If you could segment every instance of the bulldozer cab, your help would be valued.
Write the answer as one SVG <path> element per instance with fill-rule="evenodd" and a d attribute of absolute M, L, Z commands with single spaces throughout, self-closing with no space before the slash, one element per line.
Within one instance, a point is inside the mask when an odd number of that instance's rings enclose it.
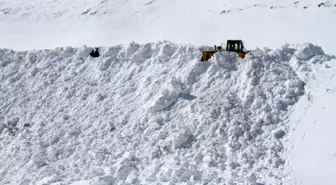
<path fill-rule="evenodd" d="M 240 52 L 244 52 L 243 49 L 244 51 L 244 46 L 242 41 L 240 40 L 228 40 L 227 43 L 226 47 L 226 51 Z"/>

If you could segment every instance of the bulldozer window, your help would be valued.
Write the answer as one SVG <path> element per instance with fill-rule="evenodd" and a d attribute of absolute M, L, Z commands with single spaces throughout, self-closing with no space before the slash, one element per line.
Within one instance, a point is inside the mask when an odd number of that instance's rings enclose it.
<path fill-rule="evenodd" d="M 242 51 L 242 43 L 240 42 L 236 42 L 232 41 L 228 43 L 228 47 L 227 50 L 231 51 L 235 51 L 238 52 Z"/>

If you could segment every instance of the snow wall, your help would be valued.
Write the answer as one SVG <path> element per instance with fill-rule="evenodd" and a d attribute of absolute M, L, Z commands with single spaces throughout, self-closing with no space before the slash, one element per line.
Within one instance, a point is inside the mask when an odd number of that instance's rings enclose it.
<path fill-rule="evenodd" d="M 16 52 L 12 50 L 0 49 L 0 184 L 28 185 L 32 184 L 73 185 L 85 184 L 89 185 L 132 184 L 160 185 L 173 184 L 228 184 L 278 184 L 285 183 L 288 175 L 284 169 L 286 162 L 286 149 L 285 142 L 290 131 L 288 120 L 292 107 L 305 92 L 305 76 L 297 71 L 309 72 L 309 64 L 329 60 L 332 56 L 325 55 L 320 47 L 308 44 L 294 46 L 286 45 L 276 50 L 260 49 L 253 50 L 243 61 L 233 53 L 221 52 L 207 62 L 200 62 L 201 53 L 198 47 L 190 45 L 177 45 L 166 41 L 141 45 L 134 43 L 101 49 L 102 56 L 94 59 L 88 56 L 92 48 L 88 47 Z"/>

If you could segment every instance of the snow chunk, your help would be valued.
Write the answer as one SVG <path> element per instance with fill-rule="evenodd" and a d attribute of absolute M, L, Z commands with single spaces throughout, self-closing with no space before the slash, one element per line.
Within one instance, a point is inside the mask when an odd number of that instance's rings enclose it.
<path fill-rule="evenodd" d="M 28 52 L 26 56 L 26 60 L 28 60 L 28 62 L 33 63 L 35 63 L 37 59 L 37 54 L 32 52 Z"/>
<path fill-rule="evenodd" d="M 11 117 L 13 118 L 9 118 L 7 121 L 7 126 L 10 127 L 16 127 L 20 119 L 18 118 L 20 117 Z"/>
<path fill-rule="evenodd" d="M 231 53 L 225 52 L 217 52 L 219 53 L 215 53 L 215 60 L 218 65 L 229 71 L 237 70 L 237 66 L 236 66 L 238 59 L 236 53 L 230 52 Z"/>
<path fill-rule="evenodd" d="M 307 61 L 308 60 L 309 60 L 315 56 L 322 55 L 324 55 L 324 51 L 323 50 L 320 46 L 316 46 L 310 43 L 306 43 L 308 44 L 301 45 L 295 53 L 295 55 L 298 59 Z"/>
<path fill-rule="evenodd" d="M 41 167 L 45 165 L 46 163 L 46 158 L 45 160 L 46 154 L 46 150 L 42 148 L 38 150 L 31 156 L 31 160 L 39 167 Z"/>
<path fill-rule="evenodd" d="M 280 129 L 281 130 L 277 130 L 273 132 L 273 136 L 277 139 L 281 139 L 282 138 L 286 135 L 285 131 L 284 131 Z"/>
<path fill-rule="evenodd" d="M 186 130 L 181 130 L 183 131 L 180 131 L 173 136 L 172 145 L 174 150 L 179 149 L 177 148 L 187 147 L 191 145 L 192 136 L 190 132 Z"/>

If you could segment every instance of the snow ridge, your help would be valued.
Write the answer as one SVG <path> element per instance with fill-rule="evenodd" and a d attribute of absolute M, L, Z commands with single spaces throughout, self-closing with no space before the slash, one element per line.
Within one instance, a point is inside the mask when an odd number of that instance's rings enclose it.
<path fill-rule="evenodd" d="M 282 184 L 285 178 L 284 165 L 286 161 L 284 154 L 284 141 L 289 132 L 287 120 L 291 108 L 304 92 L 304 79 L 296 74 L 296 69 L 305 70 L 301 65 L 307 61 L 322 61 L 330 58 L 320 47 L 309 44 L 297 46 L 286 45 L 274 51 L 266 48 L 253 50 L 243 61 L 233 53 L 221 52 L 208 62 L 199 62 L 201 54 L 198 48 L 191 45 L 179 45 L 165 41 L 165 42 L 142 44 L 132 43 L 101 49 L 102 57 L 95 59 L 87 57 L 92 48 L 88 47 L 74 48 L 70 47 L 51 50 L 25 51 L 18 52 L 6 49 L 0 49 L 0 184 L 73 184 L 199 184 Z"/>

